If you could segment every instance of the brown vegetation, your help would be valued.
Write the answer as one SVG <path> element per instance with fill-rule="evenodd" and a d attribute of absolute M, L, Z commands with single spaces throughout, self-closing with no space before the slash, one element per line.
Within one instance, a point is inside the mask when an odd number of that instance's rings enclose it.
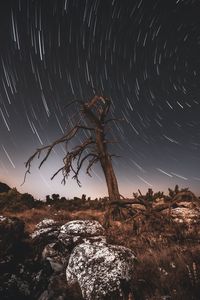
<path fill-rule="evenodd" d="M 199 199 L 187 190 L 181 190 L 177 187 L 173 190 L 169 190 L 169 195 L 166 196 L 162 193 L 154 194 L 150 189 L 146 195 L 138 194 L 134 194 L 134 198 L 138 203 L 126 205 L 122 208 L 125 217 L 125 221 L 111 221 L 111 227 L 106 230 L 107 239 L 111 243 L 125 246 L 131 248 L 135 253 L 138 259 L 134 280 L 132 284 L 133 293 L 135 296 L 135 300 L 146 300 L 169 299 L 178 300 L 199 299 L 200 291 L 200 227 L 199 218 L 191 225 L 184 222 L 178 222 L 173 219 L 170 214 L 162 214 L 162 210 L 156 208 L 168 205 L 167 211 L 171 213 L 181 202 L 186 201 L 193 207 L 199 207 Z M 18 217 L 24 221 L 26 225 L 26 229 L 31 233 L 34 229 L 36 224 L 45 218 L 51 218 L 64 224 L 68 221 L 78 219 L 93 219 L 97 220 L 102 224 L 107 203 L 107 199 L 95 200 L 88 199 L 83 195 L 82 199 L 67 200 L 56 195 L 47 197 L 47 203 L 40 203 L 32 208 L 26 207 L 22 204 L 23 209 L 15 211 L 13 206 L 8 202 L 14 203 L 12 197 L 14 193 L 18 203 L 21 196 L 16 190 L 7 192 L 7 202 L 8 207 L 5 210 L 5 200 L 6 194 L 0 194 L 1 215 L 10 216 L 14 216 Z M 27 195 L 28 203 L 32 203 L 29 196 Z M 4 197 L 4 209 L 2 202 Z M 22 199 L 27 198 L 23 195 Z M 178 201 L 172 201 L 173 198 Z M 26 203 L 23 199 L 22 203 Z"/>

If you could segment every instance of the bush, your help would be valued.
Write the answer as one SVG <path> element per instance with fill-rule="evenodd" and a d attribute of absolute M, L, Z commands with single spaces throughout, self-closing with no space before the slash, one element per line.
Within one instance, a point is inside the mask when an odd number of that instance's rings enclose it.
<path fill-rule="evenodd" d="M 0 209 L 2 210 L 17 211 L 21 211 L 35 207 L 36 204 L 34 199 L 33 196 L 27 193 L 21 194 L 14 188 L 15 189 L 11 189 L 6 193 L 1 193 L 0 196 Z"/>
<path fill-rule="evenodd" d="M 0 182 L 0 193 L 6 193 L 11 189 L 7 184 Z"/>

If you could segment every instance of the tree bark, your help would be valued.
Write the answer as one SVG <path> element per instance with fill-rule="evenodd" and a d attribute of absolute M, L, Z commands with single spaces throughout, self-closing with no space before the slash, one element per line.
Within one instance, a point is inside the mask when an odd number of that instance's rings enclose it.
<path fill-rule="evenodd" d="M 120 200 L 120 195 L 119 191 L 118 184 L 112 164 L 112 161 L 109 153 L 108 153 L 106 144 L 104 141 L 105 137 L 103 128 L 101 126 L 96 129 L 95 135 L 96 133 L 96 143 L 98 154 L 100 158 L 100 163 L 105 177 L 108 190 L 108 193 L 110 202 L 104 217 L 104 226 L 109 228 L 111 219 L 119 219 L 123 218 L 123 215 L 119 206 L 118 205 L 114 205 L 113 206 L 112 201 L 116 201 Z"/>
<path fill-rule="evenodd" d="M 118 201 L 120 201 L 120 195 L 118 187 L 118 184 L 113 167 L 111 156 L 107 149 L 107 143 L 110 143 L 105 138 L 106 133 L 105 131 L 107 122 L 119 120 L 116 118 L 106 120 L 110 108 L 111 102 L 108 98 L 96 95 L 93 98 L 86 102 L 76 100 L 71 102 L 67 106 L 71 105 L 73 103 L 78 102 L 80 106 L 79 110 L 80 114 L 80 118 L 74 127 L 67 131 L 63 136 L 56 140 L 51 144 L 38 149 L 35 152 L 28 160 L 26 163 L 27 172 L 25 173 L 24 182 L 27 174 L 30 173 L 31 163 L 34 158 L 38 156 L 38 158 L 43 151 L 46 151 L 46 155 L 40 163 L 39 169 L 47 159 L 56 145 L 64 143 L 67 143 L 74 138 L 80 129 L 89 131 L 90 135 L 83 143 L 77 146 L 66 154 L 63 159 L 63 166 L 55 172 L 51 178 L 52 180 L 58 173 L 62 172 L 63 176 L 63 183 L 67 179 L 69 174 L 72 173 L 74 178 L 80 187 L 79 173 L 85 161 L 90 157 L 89 163 L 86 172 L 90 176 L 89 172 L 94 163 L 100 162 L 106 181 L 109 198 L 109 204 L 105 214 L 105 219 L 108 225 L 111 217 L 115 218 L 117 216 L 121 218 L 123 213 L 120 205 L 118 205 Z M 82 125 L 82 118 L 86 122 Z M 76 167 L 74 167 L 74 163 L 76 160 Z M 83 152 L 87 150 L 87 155 Z M 87 126 L 88 123 L 93 126 Z"/>
<path fill-rule="evenodd" d="M 120 199 L 120 194 L 119 192 L 117 180 L 114 171 L 110 155 L 107 150 L 106 143 L 104 143 L 104 134 L 103 129 L 104 128 L 100 127 L 96 129 L 96 142 L 98 154 L 100 158 L 100 162 L 106 181 L 108 190 L 109 200 L 111 201 Z"/>

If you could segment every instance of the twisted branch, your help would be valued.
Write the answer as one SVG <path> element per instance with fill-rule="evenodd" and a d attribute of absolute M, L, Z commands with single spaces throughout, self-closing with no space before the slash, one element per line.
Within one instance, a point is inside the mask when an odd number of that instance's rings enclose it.
<path fill-rule="evenodd" d="M 79 129 L 94 131 L 94 128 L 81 125 L 78 124 L 70 130 L 64 135 L 60 138 L 55 141 L 50 145 L 45 146 L 41 148 L 38 148 L 35 152 L 28 160 L 25 164 L 25 166 L 27 169 L 24 176 L 24 180 L 22 184 L 23 185 L 26 179 L 27 174 L 30 174 L 31 164 L 35 157 L 38 155 L 38 160 L 40 157 L 41 153 L 45 150 L 47 150 L 46 154 L 44 158 L 39 165 L 39 170 L 41 167 L 48 158 L 52 151 L 55 146 L 62 143 L 66 142 L 67 143 L 76 135 Z M 55 173 L 54 174 L 52 177 L 53 178 L 61 171 L 63 170 L 63 167 L 62 167 Z M 85 147 L 86 148 L 88 144 L 87 143 L 84 145 L 79 146 L 81 150 Z M 63 158 L 66 159 L 66 158 L 67 157 Z"/>

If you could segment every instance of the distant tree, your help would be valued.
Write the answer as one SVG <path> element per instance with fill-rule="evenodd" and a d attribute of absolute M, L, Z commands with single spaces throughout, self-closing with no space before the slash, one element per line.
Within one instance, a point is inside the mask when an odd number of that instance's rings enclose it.
<path fill-rule="evenodd" d="M 51 144 L 38 149 L 35 152 L 28 160 L 26 163 L 27 172 L 26 170 L 25 179 L 27 173 L 30 173 L 31 163 L 36 156 L 40 157 L 41 152 L 46 151 L 44 158 L 40 161 L 39 169 L 47 159 L 56 145 L 65 143 L 68 144 L 79 132 L 84 132 L 87 137 L 83 142 L 75 147 L 64 156 L 63 161 L 63 166 L 55 172 L 51 178 L 52 180 L 58 173 L 62 172 L 63 177 L 64 184 L 69 175 L 72 174 L 72 178 L 76 180 L 78 185 L 80 186 L 79 175 L 80 171 L 85 163 L 87 163 L 86 173 L 91 177 L 90 171 L 94 164 L 99 162 L 103 171 L 108 189 L 109 199 L 111 203 L 119 200 L 120 196 L 117 179 L 115 173 L 112 162 L 112 158 L 114 155 L 109 153 L 108 148 L 108 144 L 112 142 L 112 141 L 106 138 L 106 136 L 108 129 L 107 125 L 112 122 L 120 121 L 123 119 L 113 118 L 108 118 L 108 116 L 111 104 L 111 100 L 105 97 L 96 95 L 87 102 L 76 100 L 68 104 L 67 107 L 74 104 L 78 104 L 79 108 L 80 118 L 73 127 L 68 130 L 63 136 L 56 140 Z M 107 213 L 106 217 L 108 220 L 113 211 L 110 206 Z M 116 208 L 113 212 L 117 212 Z"/>
<path fill-rule="evenodd" d="M 61 197 L 60 200 L 62 202 L 64 202 L 68 200 L 64 197 Z"/>
<path fill-rule="evenodd" d="M 81 196 L 82 201 L 86 201 L 86 195 L 84 194 L 82 194 L 82 198 Z"/>
<path fill-rule="evenodd" d="M 49 203 L 53 200 L 50 198 L 50 195 L 46 195 L 46 203 L 49 204 L 51 204 Z"/>
<path fill-rule="evenodd" d="M 52 194 L 52 196 L 51 196 L 53 201 L 55 201 L 59 200 L 60 197 L 59 194 L 54 194 L 56 193 Z"/>
<path fill-rule="evenodd" d="M 21 202 L 25 204 L 26 206 L 31 208 L 34 207 L 35 203 L 34 197 L 30 194 L 29 193 L 25 193 L 21 195 Z"/>

